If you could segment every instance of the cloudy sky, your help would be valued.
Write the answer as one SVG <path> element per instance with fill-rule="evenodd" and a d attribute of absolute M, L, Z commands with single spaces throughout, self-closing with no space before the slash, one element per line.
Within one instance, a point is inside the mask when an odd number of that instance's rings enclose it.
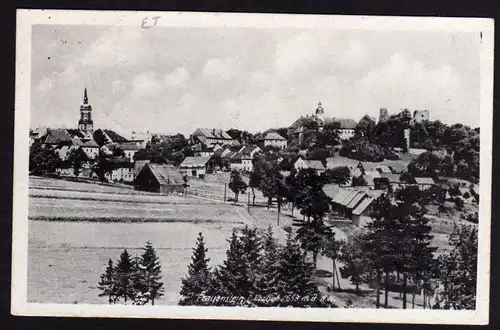
<path fill-rule="evenodd" d="M 358 121 L 364 114 L 378 116 L 379 108 L 386 107 L 391 114 L 403 108 L 431 110 L 431 119 L 439 119 L 449 124 L 461 122 L 475 127 L 479 125 L 479 38 L 478 34 L 443 32 L 382 32 L 343 30 L 309 30 L 241 28 L 183 28 L 161 27 L 142 29 L 135 27 L 35 25 L 33 29 L 32 62 L 31 126 L 76 127 L 85 85 L 92 105 L 95 127 L 115 129 L 125 135 L 133 130 L 167 133 L 179 132 L 188 135 L 197 127 L 236 128 L 252 131 L 288 126 L 299 116 L 313 113 L 319 100 L 323 103 L 326 117 L 350 117 Z"/>

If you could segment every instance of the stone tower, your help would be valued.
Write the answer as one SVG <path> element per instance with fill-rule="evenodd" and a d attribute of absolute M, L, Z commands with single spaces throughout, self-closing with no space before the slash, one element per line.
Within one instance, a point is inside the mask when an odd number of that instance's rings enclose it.
<path fill-rule="evenodd" d="M 389 117 L 388 113 L 387 108 L 380 108 L 379 121 L 380 122 L 386 122 L 389 118 Z"/>
<path fill-rule="evenodd" d="M 322 121 L 324 121 L 324 109 L 323 109 L 321 101 L 319 101 L 318 104 L 318 106 L 315 112 L 316 117 Z"/>
<path fill-rule="evenodd" d="M 88 101 L 87 90 L 85 87 L 84 92 L 83 104 L 80 107 L 80 118 L 78 122 L 78 128 L 80 131 L 87 132 L 93 132 L 92 108 Z"/>
<path fill-rule="evenodd" d="M 430 120 L 430 111 L 428 110 L 415 110 L 413 114 L 413 122 L 415 123 L 419 123 L 421 122 Z"/>

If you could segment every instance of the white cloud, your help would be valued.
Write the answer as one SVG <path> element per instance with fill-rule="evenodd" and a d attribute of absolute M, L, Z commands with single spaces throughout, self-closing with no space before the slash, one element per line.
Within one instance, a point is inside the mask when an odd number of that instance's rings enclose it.
<path fill-rule="evenodd" d="M 303 32 L 293 36 L 284 42 L 277 44 L 275 58 L 275 65 L 276 73 L 280 75 L 289 75 L 301 70 L 305 70 L 313 66 L 318 63 L 322 56 L 322 46 L 326 46 L 323 41 L 316 37 L 310 32 Z"/>
<path fill-rule="evenodd" d="M 189 80 L 190 75 L 187 69 L 183 67 L 178 67 L 173 71 L 165 76 L 164 81 L 164 82 L 167 87 L 171 87 L 173 88 L 181 86 Z"/>
<path fill-rule="evenodd" d="M 360 42 L 355 40 L 351 40 L 346 48 L 341 48 L 332 55 L 332 60 L 336 66 L 346 69 L 356 69 L 360 68 L 365 65 L 368 59 L 368 52 L 364 44 Z"/>
<path fill-rule="evenodd" d="M 151 71 L 147 71 L 149 72 L 140 73 L 133 79 L 132 84 L 133 87 L 132 94 L 137 97 L 144 98 L 161 95 L 162 90 L 160 82 L 159 82 L 157 73 Z"/>
<path fill-rule="evenodd" d="M 447 100 L 451 98 L 456 98 L 460 93 L 461 84 L 460 81 L 460 75 L 454 71 L 451 67 L 446 65 L 435 68 L 431 68 L 424 66 L 421 62 L 408 59 L 399 53 L 395 53 L 385 64 L 377 68 L 371 70 L 366 76 L 361 79 L 357 88 L 364 91 L 367 96 L 371 99 L 375 107 L 386 107 L 396 109 L 404 108 L 405 107 L 415 109 L 438 109 L 446 104 Z"/>
<path fill-rule="evenodd" d="M 145 56 L 148 52 L 143 51 L 146 49 L 140 30 L 135 28 L 126 28 L 112 27 L 102 34 L 102 36 L 98 39 L 89 47 L 88 51 L 79 58 L 79 61 L 84 65 L 92 67 L 103 67 L 123 65 L 127 63 L 138 61 L 138 54 Z"/>
<path fill-rule="evenodd" d="M 212 58 L 207 61 L 202 70 L 202 76 L 207 77 L 212 83 L 220 82 L 224 82 L 229 80 L 237 75 L 239 68 L 240 63 L 238 58 L 232 57 L 228 58 Z"/>
<path fill-rule="evenodd" d="M 115 94 L 120 94 L 126 91 L 126 83 L 122 80 L 116 80 L 112 82 L 112 92 Z"/>
<path fill-rule="evenodd" d="M 248 87 L 251 88 L 259 90 L 273 88 L 275 84 L 274 79 L 269 73 L 260 71 L 256 71 L 250 75 L 250 77 L 248 81 Z"/>

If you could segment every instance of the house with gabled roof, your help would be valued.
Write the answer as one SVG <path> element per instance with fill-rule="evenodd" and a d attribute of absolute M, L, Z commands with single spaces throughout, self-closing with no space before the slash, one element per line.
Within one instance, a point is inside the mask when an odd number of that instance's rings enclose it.
<path fill-rule="evenodd" d="M 276 132 L 268 132 L 265 136 L 259 139 L 259 144 L 260 144 L 262 148 L 273 147 L 279 148 L 282 149 L 286 149 L 287 145 L 287 140 L 282 136 Z"/>
<path fill-rule="evenodd" d="M 184 193 L 184 182 L 183 174 L 173 166 L 165 164 L 148 163 L 144 165 L 135 179 L 134 183 L 135 189 L 140 190 L 164 194 L 177 193 Z"/>
<path fill-rule="evenodd" d="M 302 169 L 307 169 L 311 168 L 317 171 L 319 175 L 320 174 L 323 173 L 326 169 L 322 162 L 319 160 L 307 160 L 300 156 L 301 157 L 298 157 L 294 164 L 294 168 L 298 171 Z"/>
<path fill-rule="evenodd" d="M 135 143 L 126 142 L 124 143 L 116 143 L 115 146 L 120 149 L 124 151 L 125 155 L 130 161 L 134 161 L 134 157 L 137 151 L 139 151 L 141 148 Z"/>
<path fill-rule="evenodd" d="M 253 165 L 252 161 L 255 155 L 263 151 L 258 146 L 254 145 L 249 145 L 243 147 L 234 155 L 230 159 L 230 169 L 232 170 L 234 169 L 239 171 L 250 172 L 253 170 Z"/>
<path fill-rule="evenodd" d="M 181 172 L 189 176 L 194 177 L 198 177 L 202 178 L 206 175 L 209 170 L 209 161 L 212 157 L 196 156 L 189 156 L 191 157 L 186 157 L 180 165 Z"/>
<path fill-rule="evenodd" d="M 434 180 L 430 177 L 415 177 L 414 180 L 417 185 L 420 189 L 421 190 L 426 190 L 430 188 L 435 184 Z"/>
<path fill-rule="evenodd" d="M 204 128 L 197 128 L 191 135 L 191 144 L 195 144 L 200 142 L 206 145 L 211 145 L 218 144 L 222 146 L 227 145 L 231 145 L 233 141 L 232 137 L 223 130 L 219 129 L 212 128 L 214 129 Z"/>

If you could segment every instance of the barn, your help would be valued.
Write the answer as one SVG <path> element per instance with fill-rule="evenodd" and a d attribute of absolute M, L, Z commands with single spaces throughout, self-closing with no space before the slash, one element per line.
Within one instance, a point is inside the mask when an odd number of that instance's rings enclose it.
<path fill-rule="evenodd" d="M 175 193 L 183 193 L 184 189 L 184 180 L 182 175 L 173 165 L 158 164 L 148 163 L 150 164 L 145 164 L 135 179 L 135 189 L 140 190 L 164 194 Z"/>

